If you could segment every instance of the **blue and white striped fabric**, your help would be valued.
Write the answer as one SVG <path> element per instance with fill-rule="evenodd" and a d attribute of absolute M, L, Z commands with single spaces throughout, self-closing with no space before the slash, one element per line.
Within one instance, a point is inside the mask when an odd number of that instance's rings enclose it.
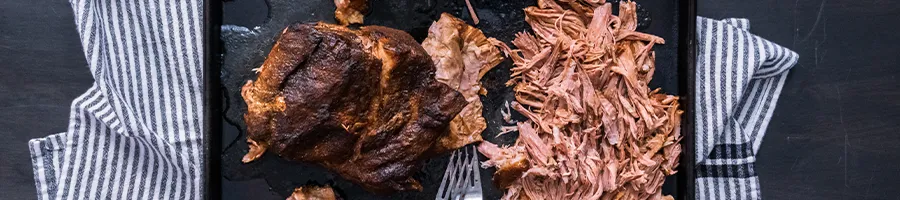
<path fill-rule="evenodd" d="M 71 0 L 84 54 L 95 82 L 87 92 L 75 99 L 71 107 L 70 124 L 65 132 L 29 141 L 39 199 L 201 199 L 203 155 L 202 147 L 202 78 L 202 0 Z"/>
<path fill-rule="evenodd" d="M 795 65 L 799 57 L 792 51 L 750 33 L 748 19 L 734 19 L 716 20 L 698 17 L 697 22 L 698 53 L 696 68 L 695 117 L 696 125 L 695 148 L 696 199 L 761 199 L 759 180 L 754 168 L 755 156 L 759 148 L 789 70 Z"/>

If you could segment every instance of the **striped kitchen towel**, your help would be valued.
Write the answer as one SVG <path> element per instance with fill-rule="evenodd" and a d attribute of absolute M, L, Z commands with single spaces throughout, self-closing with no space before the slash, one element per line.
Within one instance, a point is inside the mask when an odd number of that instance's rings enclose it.
<path fill-rule="evenodd" d="M 761 199 L 759 183 L 754 167 L 756 155 L 779 96 L 788 74 L 788 70 L 796 64 L 799 56 L 794 52 L 750 33 L 748 19 L 734 19 L 716 20 L 698 17 L 697 22 L 698 52 L 696 67 L 695 117 L 696 127 L 695 148 L 696 199 Z"/>
<path fill-rule="evenodd" d="M 84 94 L 76 98 L 71 106 L 70 124 L 65 132 L 29 141 L 37 191 L 39 199 L 203 199 L 201 170 L 203 165 L 202 136 L 202 70 L 202 4 L 202 0 L 70 0 L 84 53 L 95 82 Z"/>

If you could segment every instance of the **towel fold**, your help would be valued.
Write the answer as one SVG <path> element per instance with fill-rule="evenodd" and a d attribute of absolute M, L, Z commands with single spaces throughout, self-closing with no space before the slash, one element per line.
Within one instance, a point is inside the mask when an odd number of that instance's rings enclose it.
<path fill-rule="evenodd" d="M 697 36 L 698 42 L 695 84 L 696 88 L 694 105 L 696 109 L 695 122 L 695 182 L 697 199 L 761 199 L 759 180 L 754 168 L 757 153 L 789 70 L 797 63 L 798 55 L 793 51 L 749 33 L 749 21 L 745 19 L 733 19 L 715 20 L 702 17 L 697 17 Z"/>

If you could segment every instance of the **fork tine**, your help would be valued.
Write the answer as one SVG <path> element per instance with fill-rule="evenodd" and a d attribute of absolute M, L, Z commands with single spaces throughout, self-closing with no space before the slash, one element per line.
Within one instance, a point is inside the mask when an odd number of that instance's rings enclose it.
<path fill-rule="evenodd" d="M 464 148 L 467 154 L 466 153 L 466 158 L 464 163 L 464 167 L 465 171 L 463 184 L 461 189 L 461 193 L 465 194 L 465 192 L 466 194 L 471 186 L 471 183 L 473 171 L 471 167 L 471 156 L 467 155 L 469 154 L 475 154 L 469 152 L 468 148 Z"/>
<path fill-rule="evenodd" d="M 436 199 L 441 200 L 447 200 L 470 199 L 470 194 L 472 199 L 482 199 L 482 192 L 480 175 L 480 164 L 477 147 L 473 145 L 459 149 L 453 152 L 441 182 Z"/>
<path fill-rule="evenodd" d="M 448 197 L 452 199 L 456 197 L 459 190 L 459 186 L 462 182 L 461 176 L 464 171 L 464 168 L 462 168 L 463 159 L 465 158 L 464 152 L 460 151 L 457 151 L 457 156 L 455 160 L 454 161 L 454 172 L 452 173 L 452 177 L 453 181 L 451 181 L 450 189 L 448 192 L 450 196 Z"/>
<path fill-rule="evenodd" d="M 466 185 L 468 180 L 463 178 L 466 174 L 467 170 L 468 152 L 463 149 L 458 152 L 461 152 L 459 157 L 457 157 L 456 168 L 457 168 L 456 181 L 453 186 L 452 195 L 451 197 L 455 199 L 460 199 L 465 192 Z"/>
<path fill-rule="evenodd" d="M 474 179 L 472 183 L 475 188 L 479 191 L 481 190 L 481 182 L 480 175 L 481 177 L 480 170 L 480 163 L 478 157 L 478 153 L 477 149 L 473 144 L 472 148 L 473 152 L 471 164 L 471 169 L 473 172 L 473 179 Z"/>
<path fill-rule="evenodd" d="M 448 199 L 448 198 L 445 194 L 445 190 L 449 191 L 450 188 L 448 187 L 451 181 L 452 183 L 453 179 L 455 179 L 453 175 L 456 170 L 454 165 L 453 164 L 454 159 L 456 156 L 457 152 L 455 150 L 451 155 L 447 167 L 443 176 L 441 184 L 437 193 L 437 199 L 444 200 Z M 449 179 L 450 181 L 447 180 Z"/>

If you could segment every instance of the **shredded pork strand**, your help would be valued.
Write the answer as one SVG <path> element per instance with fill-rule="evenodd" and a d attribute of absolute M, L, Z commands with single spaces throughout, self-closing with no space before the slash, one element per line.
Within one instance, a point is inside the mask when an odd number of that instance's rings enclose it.
<path fill-rule="evenodd" d="M 665 176 L 675 174 L 681 149 L 680 121 L 682 112 L 679 108 L 678 97 L 661 93 L 647 87 L 655 70 L 653 45 L 665 43 L 662 38 L 637 31 L 636 3 L 629 1 L 621 1 L 618 16 L 612 15 L 612 4 L 596 0 L 538 0 L 538 7 L 525 8 L 526 19 L 535 35 L 520 32 L 512 42 L 516 50 L 497 40 L 490 41 L 513 60 L 512 76 L 507 85 L 514 87 L 516 101 L 511 103 L 511 107 L 525 116 L 528 120 L 516 124 L 520 136 L 514 145 L 503 148 L 485 141 L 478 149 L 490 159 L 482 165 L 498 167 L 493 181 L 507 190 L 503 199 L 667 199 L 660 193 Z"/>

